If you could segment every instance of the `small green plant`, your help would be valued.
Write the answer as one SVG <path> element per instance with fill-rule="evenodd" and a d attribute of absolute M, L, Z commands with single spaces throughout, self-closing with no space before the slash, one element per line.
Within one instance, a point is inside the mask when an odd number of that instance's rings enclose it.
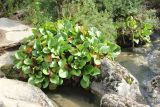
<path fill-rule="evenodd" d="M 15 67 L 20 70 L 23 75 L 28 78 L 28 82 L 32 84 L 43 88 L 52 87 L 56 87 L 63 84 L 66 79 L 70 79 L 74 80 L 75 78 L 79 78 L 80 85 L 84 88 L 88 88 L 90 84 L 91 78 L 92 78 L 100 74 L 100 59 L 106 57 L 113 59 L 120 53 L 120 47 L 115 44 L 110 42 L 106 40 L 104 35 L 94 27 L 87 30 L 82 26 L 80 26 L 69 20 L 60 20 L 52 24 L 51 22 L 46 24 L 41 28 L 37 29 L 33 29 L 33 35 L 25 39 L 22 45 L 19 49 L 15 54 L 14 59 Z"/>
<path fill-rule="evenodd" d="M 134 47 L 134 43 L 139 44 L 140 41 L 146 42 L 144 43 L 150 42 L 150 34 L 151 34 L 153 29 L 153 25 L 149 23 L 138 23 L 138 21 L 131 16 L 132 17 L 128 17 L 126 21 L 128 29 L 129 32 L 130 30 L 130 34 L 131 34 L 129 38 L 131 40 L 132 40 L 133 47 Z"/>
<path fill-rule="evenodd" d="M 120 34 L 123 38 L 128 38 L 127 40 L 131 41 L 132 45 L 133 48 L 136 45 L 134 44 L 139 45 L 141 44 L 142 45 L 141 43 L 146 44 L 144 43 L 149 43 L 150 41 L 150 35 L 151 35 L 154 28 L 153 24 L 149 22 L 148 23 L 145 19 L 143 22 L 140 20 L 132 16 L 128 17 L 127 18 L 125 21 L 125 22 L 126 23 L 122 22 L 123 25 L 120 25 L 120 28 L 118 28 L 122 30 L 120 31 L 119 32 L 119 36 Z M 127 39 L 123 39 L 125 40 Z"/>

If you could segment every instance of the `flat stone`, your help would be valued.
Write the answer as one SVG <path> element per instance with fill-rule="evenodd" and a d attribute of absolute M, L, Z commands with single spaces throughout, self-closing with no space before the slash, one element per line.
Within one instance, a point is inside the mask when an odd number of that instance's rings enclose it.
<path fill-rule="evenodd" d="M 30 27 L 26 25 L 24 25 L 22 24 L 17 21 L 11 20 L 7 18 L 0 18 L 0 29 L 7 31 L 22 31 L 30 29 Z"/>
<path fill-rule="evenodd" d="M 144 104 L 140 104 L 135 101 L 130 97 L 131 98 L 126 98 L 126 97 L 114 94 L 105 94 L 102 98 L 100 103 L 100 107 L 149 107 L 149 106 Z"/>
<path fill-rule="evenodd" d="M 52 101 L 38 88 L 27 83 L 16 80 L 15 80 L 0 78 L 0 94 L 1 92 L 0 97 L 0 105 L 1 105 L 0 107 L 58 107 L 54 105 L 53 105 Z"/>
<path fill-rule="evenodd" d="M 5 77 L 5 75 L 1 70 L 0 73 L 0 78 Z M 0 104 L 1 105 L 1 101 Z M 0 106 L 0 107 L 1 107 L 2 106 Z"/>
<path fill-rule="evenodd" d="M 32 31 L 30 30 L 28 31 L 21 31 L 7 32 L 6 35 L 6 40 L 16 42 L 18 42 L 31 35 L 32 35 Z"/>
<path fill-rule="evenodd" d="M 154 106 L 152 107 L 160 107 L 159 104 L 160 106 L 160 75 L 158 75 L 156 76 L 149 81 L 148 82 L 147 87 L 147 91 L 149 95 L 147 98 L 149 102 Z"/>
<path fill-rule="evenodd" d="M 27 37 L 31 35 L 32 35 L 32 28 L 28 26 L 22 24 L 16 21 L 5 18 L 0 18 L 0 51 L 5 50 L 5 49 L 13 47 L 19 45 L 22 40 Z"/>
<path fill-rule="evenodd" d="M 152 71 L 157 74 L 160 74 L 160 51 L 159 50 L 155 50 L 151 52 L 148 56 L 148 60 L 149 66 Z"/>
<path fill-rule="evenodd" d="M 146 102 L 143 96 L 140 91 L 139 87 L 139 83 L 137 79 L 125 68 L 118 63 L 114 61 L 112 61 L 106 58 L 101 61 L 101 75 L 98 77 L 99 78 L 91 83 L 91 88 L 92 92 L 96 94 L 97 96 L 101 97 L 106 94 L 110 94 L 113 93 L 117 95 L 122 96 L 126 98 L 131 98 L 138 103 L 145 104 L 146 104 Z"/>
<path fill-rule="evenodd" d="M 6 52 L 2 55 L 0 57 L 0 68 L 5 65 L 9 65 L 14 63 L 13 62 L 11 58 L 11 56 L 13 56 L 15 52 L 16 51 L 8 51 Z"/>

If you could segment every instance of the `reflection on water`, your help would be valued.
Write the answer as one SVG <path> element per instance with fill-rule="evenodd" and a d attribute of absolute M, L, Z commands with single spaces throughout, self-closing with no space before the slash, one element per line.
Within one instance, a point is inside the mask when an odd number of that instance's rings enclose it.
<path fill-rule="evenodd" d="M 129 70 L 132 75 L 136 77 L 140 84 L 141 85 L 145 85 L 147 81 L 151 80 L 151 77 L 152 79 L 155 75 L 156 74 L 149 69 L 146 57 L 139 54 L 137 54 L 129 52 L 122 52 L 118 57 L 116 60 L 117 61 L 123 66 Z"/>
<path fill-rule="evenodd" d="M 82 90 L 84 89 L 76 88 L 63 87 L 59 88 L 56 92 L 47 92 L 47 94 L 49 97 L 51 99 L 57 103 L 60 107 L 98 107 L 98 103 L 96 106 L 96 103 L 99 102 L 95 100 L 95 96 L 89 92 L 87 91 Z"/>
<path fill-rule="evenodd" d="M 123 66 L 127 69 L 128 69 L 131 74 L 139 81 L 140 86 L 140 90 L 142 94 L 146 100 L 149 106 L 150 105 L 152 107 L 151 105 L 152 105 L 150 101 L 148 100 L 149 96 L 149 94 L 147 92 L 146 88 L 147 82 L 151 80 L 156 74 L 149 69 L 148 62 L 146 56 L 140 55 L 142 54 L 137 54 L 129 52 L 122 52 L 118 57 L 116 60 Z"/>

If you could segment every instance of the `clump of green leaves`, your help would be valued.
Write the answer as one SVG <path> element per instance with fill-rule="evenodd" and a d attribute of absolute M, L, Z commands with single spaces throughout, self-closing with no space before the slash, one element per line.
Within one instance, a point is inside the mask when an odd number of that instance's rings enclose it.
<path fill-rule="evenodd" d="M 140 44 L 140 42 L 146 43 L 150 42 L 150 36 L 152 32 L 153 28 L 153 24 L 145 22 L 146 23 L 140 22 L 141 21 L 131 16 L 127 18 L 124 26 L 121 26 L 121 29 L 123 29 L 119 32 L 122 37 L 123 35 L 123 38 L 128 38 L 130 42 L 131 40 L 132 44 L 132 47 L 134 47 L 135 42 L 136 44 Z"/>
<path fill-rule="evenodd" d="M 94 27 L 93 27 L 88 30 L 83 27 L 76 24 L 72 21 L 68 20 L 60 20 L 54 23 L 47 23 L 41 28 L 33 29 L 33 35 L 26 39 L 25 39 L 23 43 L 19 49 L 15 54 L 14 59 L 15 67 L 20 70 L 23 75 L 28 78 L 28 82 L 34 85 L 44 88 L 50 87 L 54 88 L 58 86 L 58 85 L 62 85 L 65 80 L 68 79 L 74 80 L 76 78 L 80 79 L 79 84 L 84 88 L 88 88 L 90 84 L 92 78 L 100 74 L 100 59 L 106 57 L 113 59 L 120 53 L 120 47 L 115 44 L 110 42 L 106 40 L 104 35 Z"/>
<path fill-rule="evenodd" d="M 142 9 L 141 9 L 139 14 L 133 16 L 129 16 L 126 18 L 120 21 L 116 22 L 117 28 L 117 30 L 119 38 L 123 38 L 123 42 L 122 44 L 118 44 L 122 46 L 128 44 L 132 46 L 132 47 L 137 46 L 143 45 L 150 42 L 150 36 L 152 33 L 154 29 L 158 28 L 158 24 L 157 24 L 159 21 L 155 14 L 155 10 L 147 10 L 144 12 L 142 12 Z"/>
<path fill-rule="evenodd" d="M 101 29 L 101 33 L 102 32 L 106 35 L 106 39 L 110 40 L 111 41 L 115 42 L 116 38 L 117 38 L 117 34 L 116 29 L 114 25 L 113 21 L 110 15 L 107 11 L 99 11 L 96 5 L 97 5 L 94 0 L 71 0 L 72 2 L 65 3 L 63 6 L 62 11 L 63 17 L 71 17 L 74 21 L 79 23 L 88 28 L 94 26 L 99 29 Z"/>

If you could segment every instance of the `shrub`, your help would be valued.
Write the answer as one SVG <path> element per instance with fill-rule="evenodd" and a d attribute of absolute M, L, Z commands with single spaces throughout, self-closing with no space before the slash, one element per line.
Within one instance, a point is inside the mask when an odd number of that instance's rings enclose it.
<path fill-rule="evenodd" d="M 62 85 L 65 80 L 69 79 L 74 81 L 76 77 L 80 79 L 79 84 L 84 88 L 88 88 L 90 84 L 91 79 L 100 74 L 100 59 L 107 56 L 109 58 L 114 59 L 118 55 L 120 51 L 120 47 L 115 44 L 110 42 L 105 39 L 103 34 L 94 27 L 93 27 L 88 30 L 83 27 L 76 24 L 72 21 L 68 20 L 60 20 L 54 23 L 49 23 L 45 24 L 42 28 L 37 29 L 33 29 L 33 35 L 25 39 L 23 43 L 19 49 L 15 54 L 14 59 L 15 67 L 20 70 L 24 77 L 28 78 L 28 82 L 32 84 L 43 88 L 52 87 L 57 87 L 58 85 Z"/>
<path fill-rule="evenodd" d="M 56 0 L 33 0 L 35 1 L 31 0 L 27 0 L 26 2 L 25 0 L 23 4 L 22 2 L 20 8 L 21 8 L 25 10 L 25 16 L 23 20 L 25 22 L 32 25 L 36 26 L 40 26 L 44 23 L 48 22 L 49 21 L 54 21 L 58 18 L 57 11 Z M 26 7 L 24 8 L 24 4 Z"/>
<path fill-rule="evenodd" d="M 4 17 L 8 16 L 14 12 L 15 12 L 17 8 L 18 8 L 22 1 L 23 0 L 0 0 L 0 17 Z"/>
<path fill-rule="evenodd" d="M 119 38 L 122 38 L 123 42 L 124 43 L 118 44 L 122 46 L 129 45 L 131 46 L 132 44 L 132 47 L 136 46 L 143 45 L 150 42 L 150 35 L 152 34 L 153 30 L 158 28 L 159 27 L 158 23 L 159 21 L 157 17 L 156 16 L 156 11 L 154 10 L 145 10 L 145 8 L 141 8 L 143 9 L 140 9 L 138 13 L 136 15 L 127 17 L 127 18 L 121 21 L 116 22 L 117 25 L 117 29 Z"/>
<path fill-rule="evenodd" d="M 96 3 L 100 5 L 97 5 L 97 6 L 100 12 L 101 11 L 107 11 L 114 20 L 115 21 L 126 18 L 129 16 L 133 15 L 138 12 L 140 7 L 141 7 L 144 0 L 94 0 L 98 2 Z"/>
<path fill-rule="evenodd" d="M 103 32 L 106 36 L 106 40 L 107 39 L 114 42 L 115 41 L 117 37 L 117 33 L 113 22 L 112 17 L 111 18 L 107 11 L 98 11 L 98 8 L 97 8 L 95 3 L 94 0 L 80 0 L 77 2 L 78 1 L 72 2 L 70 2 L 63 5 L 62 9 L 62 13 L 63 17 L 71 17 L 74 21 L 83 25 L 84 26 L 89 28 L 94 26 L 98 29 L 102 31 L 102 34 Z"/>

